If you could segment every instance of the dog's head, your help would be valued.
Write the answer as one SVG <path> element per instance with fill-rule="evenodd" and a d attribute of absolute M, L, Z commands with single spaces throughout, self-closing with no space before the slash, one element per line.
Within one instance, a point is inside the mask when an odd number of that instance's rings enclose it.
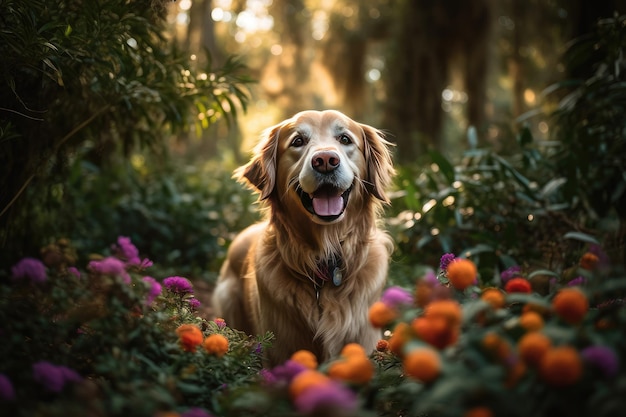
<path fill-rule="evenodd" d="M 297 200 L 300 209 L 306 211 L 313 221 L 320 224 L 328 224 L 341 221 L 353 195 L 389 202 L 385 192 L 394 173 L 387 141 L 379 130 L 367 125 L 356 122 L 336 110 L 320 111 L 304 111 L 265 131 L 250 162 L 237 170 L 236 175 L 259 192 L 261 200 L 269 200 L 270 204 Z"/>

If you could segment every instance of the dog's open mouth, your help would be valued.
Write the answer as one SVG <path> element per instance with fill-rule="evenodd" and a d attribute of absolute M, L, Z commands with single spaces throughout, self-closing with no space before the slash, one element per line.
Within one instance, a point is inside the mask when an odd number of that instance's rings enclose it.
<path fill-rule="evenodd" d="M 327 184 L 319 187 L 315 192 L 310 194 L 305 192 L 299 187 L 296 187 L 304 208 L 308 211 L 323 220 L 329 222 L 337 219 L 342 215 L 347 205 L 351 187 L 344 191 L 337 188 L 331 185 Z"/>

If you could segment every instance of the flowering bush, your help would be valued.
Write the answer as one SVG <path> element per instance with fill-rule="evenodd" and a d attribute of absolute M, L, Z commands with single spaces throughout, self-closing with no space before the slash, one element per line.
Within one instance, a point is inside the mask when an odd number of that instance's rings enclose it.
<path fill-rule="evenodd" d="M 626 384 L 624 365 L 626 346 L 622 334 L 626 319 L 622 300 L 626 291 L 626 278 L 583 252 L 578 263 L 558 274 L 514 266 L 502 272 L 498 285 L 491 279 L 485 281 L 472 260 L 445 253 L 437 273 L 428 272 L 410 287 L 390 286 L 370 308 L 369 317 L 373 325 L 384 330 L 384 336 L 371 353 L 358 344 L 347 344 L 337 356 L 321 363 L 309 350 L 296 351 L 288 361 L 271 369 L 262 367 L 263 350 L 270 348 L 271 334 L 250 337 L 230 328 L 222 318 L 211 320 L 198 317 L 193 281 L 177 275 L 160 279 L 145 274 L 153 262 L 142 258 L 130 240 L 121 237 L 108 254 L 93 257 L 83 272 L 70 263 L 77 257 L 43 256 L 43 260 L 24 258 L 7 271 L 0 292 L 0 332 L 6 342 L 0 345 L 0 404 L 12 415 L 83 415 L 91 413 L 106 416 L 315 416 L 411 415 L 464 416 L 530 415 L 607 416 L 622 412 L 626 402 L 620 391 Z M 534 280 L 545 275 L 553 277 L 546 294 L 537 293 Z M 68 241 L 57 242 L 67 249 Z M 52 244 L 44 252 L 55 251 Z"/>
<path fill-rule="evenodd" d="M 45 248 L 43 259 L 23 258 L 0 277 L 0 332 L 3 342 L 0 346 L 0 405 L 9 415 L 30 416 L 44 413 L 49 416 L 82 416 L 89 414 L 112 416 L 209 416 L 213 411 L 213 396 L 248 382 L 260 372 L 263 350 L 268 346 L 271 336 L 251 337 L 229 328 L 223 320 L 208 321 L 198 316 L 199 299 L 195 298 L 191 280 L 177 276 L 160 279 L 145 275 L 152 262 L 139 257 L 139 252 L 128 237 L 121 237 L 105 256 L 92 256 L 85 270 L 79 271 L 72 263 L 77 257 L 49 256 L 68 248 L 69 242 L 62 240 Z"/>

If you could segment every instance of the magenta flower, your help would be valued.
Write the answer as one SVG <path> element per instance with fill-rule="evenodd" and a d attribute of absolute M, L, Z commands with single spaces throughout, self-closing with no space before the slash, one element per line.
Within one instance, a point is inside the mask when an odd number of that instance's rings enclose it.
<path fill-rule="evenodd" d="M 584 277 L 580 276 L 577 276 L 579 277 L 573 279 L 567 283 L 567 286 L 581 286 L 585 284 L 585 280 Z"/>
<path fill-rule="evenodd" d="M 443 271 L 447 271 L 447 269 L 449 265 L 456 257 L 453 253 L 447 253 L 443 255 L 442 256 L 440 260 L 440 269 Z"/>
<path fill-rule="evenodd" d="M 119 236 L 117 241 L 117 245 L 112 245 L 117 254 L 121 259 L 126 261 L 129 265 L 139 265 L 141 261 L 139 257 L 139 252 L 137 248 L 133 245 L 130 238 L 123 236 Z"/>
<path fill-rule="evenodd" d="M 160 283 L 150 276 L 146 276 L 141 279 L 149 286 L 148 292 L 146 296 L 145 304 L 149 306 L 162 292 L 162 287 Z"/>
<path fill-rule="evenodd" d="M 0 400 L 11 401 L 15 399 L 15 391 L 12 383 L 10 379 L 4 374 L 0 374 Z"/>
<path fill-rule="evenodd" d="M 582 350 L 581 353 L 582 358 L 593 367 L 599 371 L 605 378 L 610 378 L 616 375 L 619 370 L 619 359 L 614 350 L 608 347 L 596 345 L 588 347 Z"/>
<path fill-rule="evenodd" d="M 206 411 L 204 409 L 195 407 L 196 408 L 191 408 L 181 414 L 180 413 L 180 417 L 212 417 L 212 415 Z"/>
<path fill-rule="evenodd" d="M 114 257 L 107 257 L 101 260 L 96 260 L 89 262 L 88 267 L 93 272 L 105 275 L 118 276 L 122 277 L 125 283 L 130 284 L 131 280 L 130 276 L 127 272 L 125 268 L 125 263 L 119 259 Z"/>
<path fill-rule="evenodd" d="M 298 411 L 307 414 L 314 412 L 325 412 L 329 415 L 336 415 L 338 411 L 351 415 L 356 409 L 358 404 L 356 394 L 348 388 L 334 381 L 329 382 L 329 383 L 308 388 L 298 395 L 295 401 L 295 406 Z"/>
<path fill-rule="evenodd" d="M 67 272 L 72 275 L 73 275 L 78 279 L 80 279 L 81 275 L 79 270 L 75 267 L 72 266 L 67 268 Z"/>
<path fill-rule="evenodd" d="M 413 298 L 410 292 L 398 286 L 393 286 L 386 289 L 381 297 L 381 301 L 389 307 L 394 308 L 413 304 Z"/>
<path fill-rule="evenodd" d="M 517 265 L 515 265 L 508 268 L 501 272 L 500 276 L 503 284 L 507 283 L 510 280 L 514 278 L 522 276 L 521 275 L 521 266 Z"/>
<path fill-rule="evenodd" d="M 173 277 L 168 277 L 163 280 L 163 285 L 170 291 L 177 294 L 191 294 L 194 292 L 193 287 L 190 281 L 183 277 L 175 276 Z"/>
<path fill-rule="evenodd" d="M 433 270 L 429 270 L 423 275 L 422 279 L 425 283 L 432 287 L 436 286 L 441 285 L 441 284 Z"/>
<path fill-rule="evenodd" d="M 188 303 L 190 308 L 195 311 L 195 310 L 199 309 L 202 303 L 196 298 L 191 298 L 187 300 Z"/>
<path fill-rule="evenodd" d="M 281 382 L 286 383 L 290 383 L 293 378 L 298 374 L 303 371 L 307 369 L 305 366 L 298 363 L 292 360 L 287 360 L 284 364 L 276 366 L 272 370 L 268 371 L 269 374 L 264 375 L 265 381 L 268 382 L 277 383 Z"/>
<path fill-rule="evenodd" d="M 33 377 L 34 380 L 44 386 L 44 388 L 53 393 L 60 393 L 67 383 L 78 382 L 82 380 L 79 374 L 73 370 L 64 366 L 60 366 L 44 361 L 40 361 L 32 365 Z"/>
<path fill-rule="evenodd" d="M 13 280 L 28 280 L 33 283 L 44 283 L 47 279 L 47 275 L 45 265 L 40 260 L 33 258 L 27 258 L 22 259 L 12 267 L 12 276 Z"/>

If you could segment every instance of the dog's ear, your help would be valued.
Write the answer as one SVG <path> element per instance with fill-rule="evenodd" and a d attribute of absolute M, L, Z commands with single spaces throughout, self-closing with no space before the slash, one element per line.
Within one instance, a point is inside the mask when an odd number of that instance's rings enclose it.
<path fill-rule="evenodd" d="M 385 191 L 391 183 L 392 179 L 395 174 L 395 170 L 393 166 L 391 154 L 389 147 L 394 145 L 387 141 L 381 131 L 365 124 L 360 124 L 363 130 L 364 142 L 364 150 L 367 170 L 366 187 L 368 191 L 377 198 L 386 203 L 390 203 Z"/>
<path fill-rule="evenodd" d="M 274 189 L 276 181 L 278 138 L 282 124 L 279 124 L 264 131 L 258 144 L 255 148 L 252 159 L 245 165 L 237 169 L 234 174 L 234 177 L 259 192 L 259 200 L 266 200 L 272 193 Z"/>

